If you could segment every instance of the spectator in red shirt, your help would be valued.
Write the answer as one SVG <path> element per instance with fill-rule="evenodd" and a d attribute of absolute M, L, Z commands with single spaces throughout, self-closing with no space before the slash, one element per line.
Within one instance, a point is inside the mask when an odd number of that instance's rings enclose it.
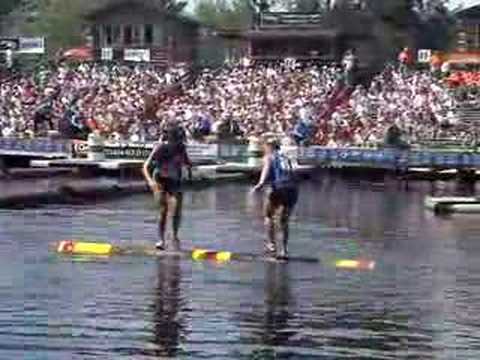
<path fill-rule="evenodd" d="M 400 71 L 404 72 L 408 69 L 413 65 L 413 55 L 410 49 L 411 48 L 405 47 L 400 53 L 398 57 L 399 64 L 400 66 Z"/>

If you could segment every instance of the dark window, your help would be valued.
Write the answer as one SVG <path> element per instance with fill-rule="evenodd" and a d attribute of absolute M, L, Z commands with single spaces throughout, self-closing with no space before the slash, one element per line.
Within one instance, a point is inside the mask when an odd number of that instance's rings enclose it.
<path fill-rule="evenodd" d="M 124 28 L 124 44 L 127 45 L 131 45 L 132 43 L 132 26 L 130 25 L 126 25 Z"/>
<path fill-rule="evenodd" d="M 112 44 L 112 26 L 110 25 L 105 25 L 104 30 L 104 37 L 105 35 L 104 41 L 106 46 L 111 46 Z"/>
<path fill-rule="evenodd" d="M 133 44 L 138 45 L 141 43 L 141 30 L 140 26 L 136 25 L 133 25 L 132 28 L 133 40 Z"/>
<path fill-rule="evenodd" d="M 113 36 L 113 37 L 112 41 L 114 45 L 119 44 L 121 41 L 121 29 L 120 25 L 114 25 L 112 30 Z"/>
<path fill-rule="evenodd" d="M 146 24 L 144 30 L 145 32 L 144 36 L 145 44 L 149 45 L 153 44 L 153 25 L 149 24 Z"/>

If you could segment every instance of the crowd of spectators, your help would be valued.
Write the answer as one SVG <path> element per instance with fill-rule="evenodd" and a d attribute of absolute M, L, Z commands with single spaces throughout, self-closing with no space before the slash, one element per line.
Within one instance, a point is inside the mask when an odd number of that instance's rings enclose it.
<path fill-rule="evenodd" d="M 155 117 L 164 121 L 176 121 L 181 123 L 192 138 L 196 139 L 213 134 L 219 139 L 247 138 L 253 136 L 276 135 L 287 142 L 296 140 L 301 141 L 307 139 L 315 125 L 317 110 L 327 104 L 331 94 L 339 85 L 340 69 L 330 66 L 317 66 L 313 64 L 301 64 L 291 61 L 276 63 L 254 64 L 245 61 L 234 65 L 227 66 L 215 72 L 205 71 L 200 75 L 194 85 L 186 90 L 180 95 L 166 98 L 160 104 Z"/>
<path fill-rule="evenodd" d="M 319 119 L 319 127 L 315 139 L 316 143 L 333 147 L 340 146 L 373 146 L 382 143 L 392 129 L 402 135 L 404 143 L 417 144 L 423 141 L 438 138 L 447 134 L 461 140 L 469 133 L 458 128 L 460 124 L 456 111 L 459 105 L 453 93 L 437 78 L 428 72 L 411 71 L 400 68 L 388 67 L 384 72 L 374 78 L 368 87 L 357 85 L 347 100 L 338 106 L 330 119 Z"/>
<path fill-rule="evenodd" d="M 388 67 L 367 85 L 352 85 L 345 67 L 300 63 L 290 59 L 278 62 L 257 63 L 244 59 L 238 63 L 228 65 L 216 70 L 203 70 L 192 84 L 173 91 L 165 91 L 188 73 L 186 66 L 176 66 L 164 71 L 143 67 L 130 67 L 84 64 L 74 67 L 60 66 L 36 82 L 32 76 L 17 77 L 0 83 L 0 133 L 4 136 L 34 136 L 45 128 L 58 130 L 73 137 L 80 137 L 95 129 L 110 139 L 140 142 L 156 140 L 165 124 L 175 121 L 183 125 L 190 141 L 247 139 L 253 136 L 275 135 L 288 144 L 317 144 L 331 147 L 352 146 L 375 146 L 381 144 L 392 134 L 397 134 L 401 144 L 413 144 L 447 134 L 463 141 L 472 133 L 467 129 L 459 129 L 455 110 L 459 105 L 450 89 L 429 72 L 414 71 L 401 67 Z"/>
<path fill-rule="evenodd" d="M 179 65 L 166 70 L 142 67 L 107 66 L 83 63 L 77 66 L 62 65 L 55 68 L 27 75 L 18 75 L 2 80 L 0 87 L 0 135 L 7 137 L 32 137 L 44 134 L 46 130 L 58 130 L 65 136 L 80 137 L 93 130 L 98 130 L 109 136 L 133 136 L 144 119 L 145 104 L 149 96 L 155 96 L 187 73 L 186 66 Z"/>

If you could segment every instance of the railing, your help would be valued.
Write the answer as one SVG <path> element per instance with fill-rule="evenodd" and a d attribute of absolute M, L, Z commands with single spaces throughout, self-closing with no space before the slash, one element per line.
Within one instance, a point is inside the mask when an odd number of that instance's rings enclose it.
<path fill-rule="evenodd" d="M 449 150 L 420 149 L 402 150 L 390 148 L 380 149 L 350 148 L 328 148 L 320 146 L 298 147 L 293 146 L 283 148 L 287 154 L 301 163 L 314 165 L 322 167 L 354 167 L 392 169 L 406 169 L 410 167 L 422 167 L 446 169 L 476 168 L 480 170 L 480 152 L 465 149 Z M 88 148 L 87 142 L 75 141 L 36 139 L 32 140 L 20 139 L 0 139 L 0 155 L 10 155 L 40 157 L 56 157 L 60 155 L 71 156 L 72 151 L 78 155 L 86 155 Z M 188 152 L 192 157 L 197 159 L 246 161 L 249 157 L 248 146 L 244 145 L 216 144 L 188 144 Z M 112 160 L 124 159 L 128 160 L 135 159 L 143 160 L 147 157 L 153 147 L 153 143 L 146 144 L 120 143 L 106 143 L 104 147 L 105 158 Z"/>
<path fill-rule="evenodd" d="M 259 17 L 259 24 L 258 24 L 260 28 L 289 28 L 293 26 L 302 26 L 317 27 L 322 22 L 323 18 L 323 14 L 319 13 L 307 13 L 273 12 L 262 12 Z"/>

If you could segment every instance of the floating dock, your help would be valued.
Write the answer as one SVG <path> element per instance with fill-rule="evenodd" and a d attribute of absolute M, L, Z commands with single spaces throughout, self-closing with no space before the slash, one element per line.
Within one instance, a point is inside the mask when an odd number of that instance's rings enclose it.
<path fill-rule="evenodd" d="M 426 208 L 437 213 L 455 213 L 476 214 L 480 214 L 480 198 L 476 197 L 433 197 L 427 196 L 424 201 L 424 204 Z"/>

